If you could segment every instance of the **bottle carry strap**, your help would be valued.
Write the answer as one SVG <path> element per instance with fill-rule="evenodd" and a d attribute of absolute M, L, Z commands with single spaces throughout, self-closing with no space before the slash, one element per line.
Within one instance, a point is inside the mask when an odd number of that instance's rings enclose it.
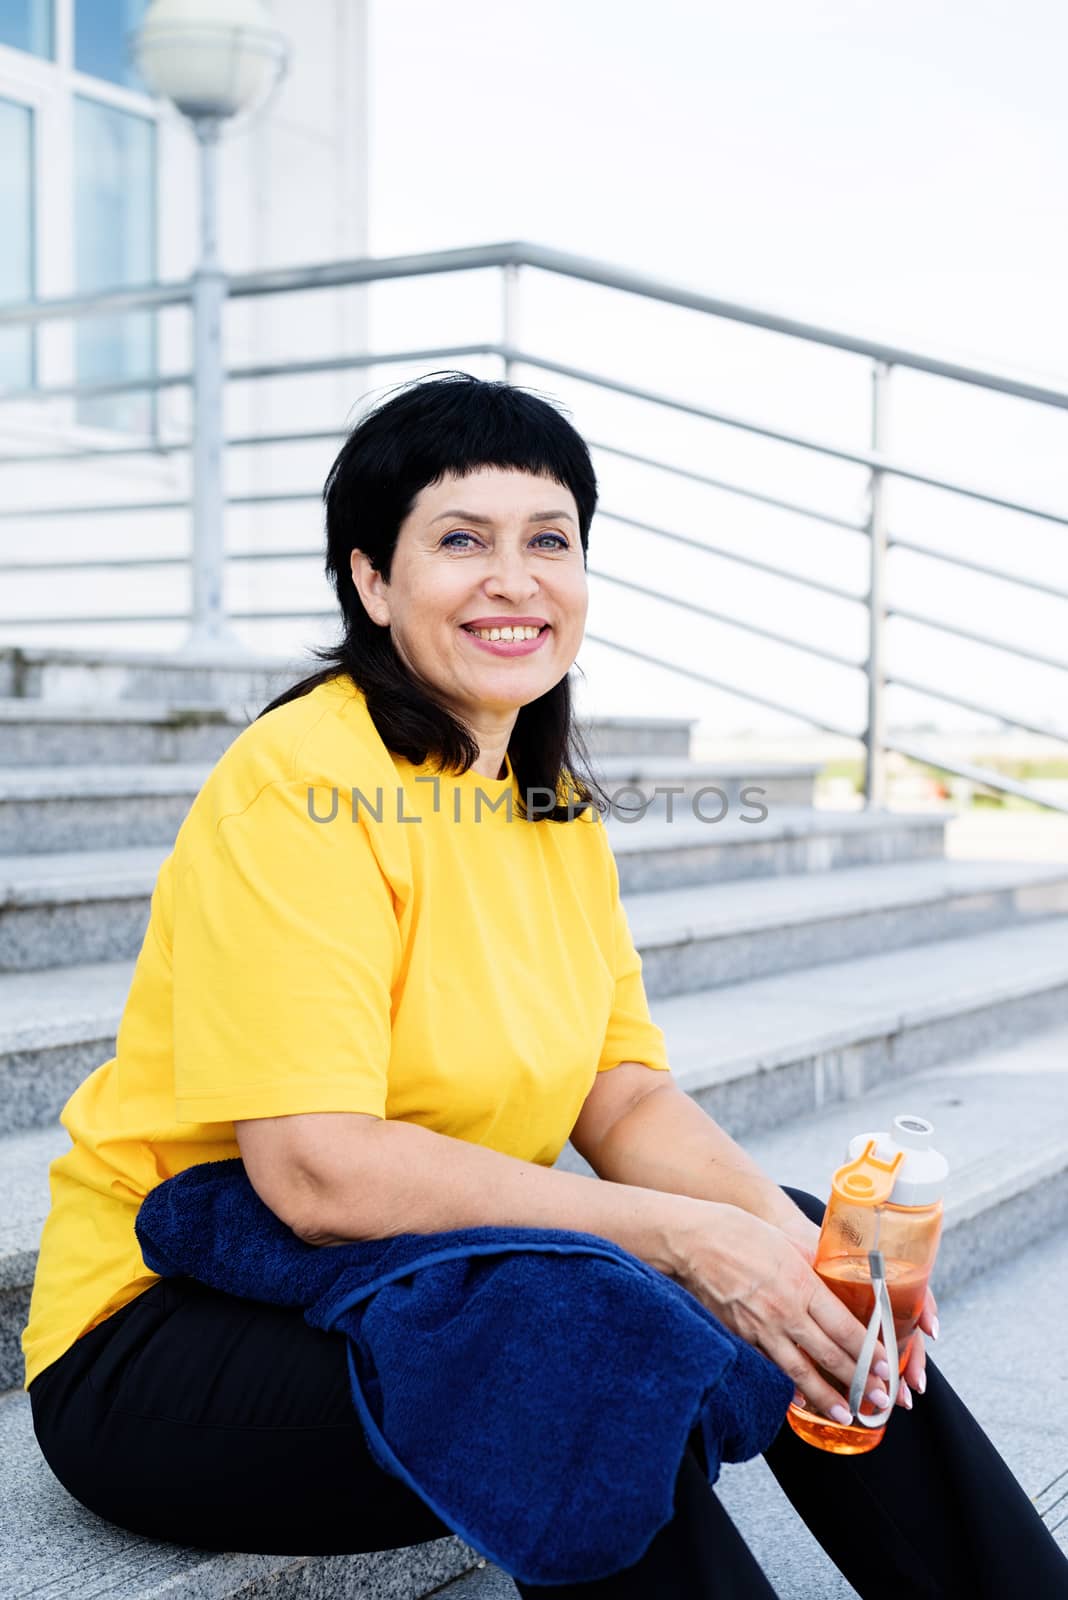
<path fill-rule="evenodd" d="M 887 1286 L 884 1258 L 880 1250 L 871 1250 L 868 1255 L 874 1296 L 874 1304 L 864 1340 L 855 1368 L 849 1394 L 849 1404 L 855 1424 L 870 1428 L 878 1428 L 885 1425 L 894 1408 L 899 1390 L 899 1357 L 892 1307 Z M 881 1327 L 890 1373 L 888 1383 L 889 1405 L 883 1412 L 862 1414 L 860 1408 L 868 1384 L 869 1370 Z"/>

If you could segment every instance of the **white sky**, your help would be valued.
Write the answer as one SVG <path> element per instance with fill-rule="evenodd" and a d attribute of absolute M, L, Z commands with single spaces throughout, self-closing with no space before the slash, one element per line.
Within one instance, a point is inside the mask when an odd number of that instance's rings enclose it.
<path fill-rule="evenodd" d="M 1049 0 L 809 0 L 750 0 L 745 6 L 713 0 L 449 0 L 375 0 L 372 10 L 371 252 L 387 254 L 522 238 L 633 267 L 701 290 L 959 358 L 1068 384 L 1068 222 L 1066 218 L 1068 9 Z M 539 275 L 531 281 L 521 330 L 525 346 L 614 376 L 861 446 L 867 442 L 865 365 Z M 904 374 L 895 394 L 890 450 L 900 456 L 1063 509 L 1068 417 Z M 591 579 L 591 628 L 856 727 L 863 713 L 862 678 L 656 602 L 628 603 L 621 591 Z M 564 401 L 582 431 L 863 518 L 864 475 L 821 467 L 794 451 L 755 448 L 735 431 L 675 420 L 636 402 L 602 402 L 590 389 L 526 368 L 516 379 Z M 666 475 L 625 471 L 601 453 L 602 505 L 863 590 L 863 540 L 703 489 L 679 489 Z M 684 556 L 598 516 L 590 563 L 857 655 L 864 649 L 863 611 L 715 558 Z M 957 498 L 897 488 L 891 500 L 891 529 L 1068 587 L 1068 530 L 1013 515 L 971 511 Z M 891 552 L 892 598 L 1064 658 L 1066 606 L 899 552 Z M 891 620 L 889 640 L 895 668 L 1063 725 L 1064 675 Z M 375 291 L 373 343 L 460 339 L 496 331 L 496 286 L 476 277 Z M 602 710 L 663 709 L 665 694 L 715 727 L 802 728 L 735 697 L 703 691 L 589 643 L 579 659 Z M 892 721 L 983 726 L 982 719 L 898 689 L 891 698 Z M 376 369 L 376 385 L 398 381 L 397 369 Z"/>

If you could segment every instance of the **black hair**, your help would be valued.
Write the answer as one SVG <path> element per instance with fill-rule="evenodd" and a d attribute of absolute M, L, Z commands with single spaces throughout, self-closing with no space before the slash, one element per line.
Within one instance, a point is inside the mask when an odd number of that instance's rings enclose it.
<path fill-rule="evenodd" d="M 336 645 L 311 651 L 328 666 L 290 687 L 257 714 L 262 716 L 332 678 L 346 673 L 364 695 L 370 717 L 387 748 L 417 766 L 433 760 L 439 771 L 467 772 L 480 749 L 470 729 L 416 679 L 394 648 L 390 630 L 371 620 L 351 576 L 351 551 L 359 548 L 388 583 L 399 532 L 421 490 L 449 473 L 462 478 L 485 467 L 514 469 L 549 478 L 571 491 L 577 506 L 584 567 L 587 559 L 589 529 L 597 503 L 596 479 L 587 444 L 555 405 L 517 386 L 452 370 L 400 386 L 355 424 L 331 467 L 323 491 L 326 525 L 325 568 L 342 610 L 343 636 Z M 507 750 L 522 798 L 534 788 L 557 797 L 551 809 L 547 798 L 521 810 L 529 820 L 568 821 L 591 805 L 603 811 L 604 791 L 591 773 L 589 753 L 574 717 L 569 673 L 542 696 L 519 709 Z"/>

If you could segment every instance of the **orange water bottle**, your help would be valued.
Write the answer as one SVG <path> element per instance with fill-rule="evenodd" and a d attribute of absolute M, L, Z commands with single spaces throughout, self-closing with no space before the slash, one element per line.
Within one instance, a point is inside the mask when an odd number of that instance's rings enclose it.
<path fill-rule="evenodd" d="M 923 1307 L 941 1233 L 948 1162 L 932 1145 L 933 1125 L 924 1118 L 905 1113 L 894 1118 L 891 1131 L 858 1135 L 850 1141 L 847 1163 L 836 1171 L 812 1267 L 868 1330 L 845 1402 L 855 1420 L 841 1425 L 799 1403 L 792 1403 L 786 1415 L 794 1431 L 809 1443 L 833 1453 L 856 1454 L 874 1449 L 883 1437 Z M 879 1413 L 866 1397 L 875 1344 L 881 1337 L 890 1367 L 889 1406 Z M 840 1380 L 820 1368 L 821 1376 L 838 1389 Z"/>

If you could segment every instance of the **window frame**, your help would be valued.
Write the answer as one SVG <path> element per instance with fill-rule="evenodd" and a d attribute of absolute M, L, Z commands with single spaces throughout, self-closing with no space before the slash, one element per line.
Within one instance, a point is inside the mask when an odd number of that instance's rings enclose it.
<path fill-rule="evenodd" d="M 33 169 L 31 177 L 33 292 L 42 299 L 75 295 L 74 277 L 73 134 L 76 95 L 153 122 L 155 129 L 155 161 L 151 215 L 148 224 L 158 279 L 162 240 L 160 195 L 161 175 L 172 159 L 174 120 L 159 97 L 91 76 L 74 66 L 74 0 L 53 0 L 54 59 L 43 58 L 0 43 L 0 97 L 28 107 L 33 117 Z M 0 426 L 36 437 L 54 438 L 59 430 L 70 443 L 144 438 L 149 445 L 160 436 L 160 410 L 157 392 L 152 433 L 144 436 L 113 428 L 90 427 L 77 421 L 74 397 L 6 402 Z M 73 322 L 56 321 L 39 324 L 32 332 L 30 369 L 33 389 L 71 384 L 76 381 Z M 163 342 L 156 313 L 155 366 L 159 372 Z"/>

